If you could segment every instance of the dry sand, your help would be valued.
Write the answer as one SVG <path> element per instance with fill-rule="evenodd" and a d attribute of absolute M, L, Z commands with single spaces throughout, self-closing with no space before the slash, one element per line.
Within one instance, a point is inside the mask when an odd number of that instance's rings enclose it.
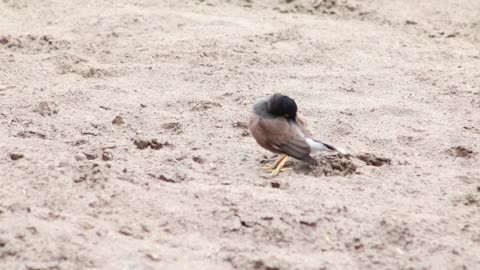
<path fill-rule="evenodd" d="M 480 269 L 480 0 L 393 0 L 239 1 L 121 1 L 1 0 L 0 11 L 0 269 L 124 269 L 129 270 L 186 269 Z M 317 138 L 348 150 L 351 156 L 316 156 L 323 166 L 314 169 L 296 161 L 288 163 L 292 169 L 272 178 L 259 167 L 274 160 L 276 156 L 260 148 L 249 135 L 246 125 L 254 100 L 277 91 L 295 98 Z"/>

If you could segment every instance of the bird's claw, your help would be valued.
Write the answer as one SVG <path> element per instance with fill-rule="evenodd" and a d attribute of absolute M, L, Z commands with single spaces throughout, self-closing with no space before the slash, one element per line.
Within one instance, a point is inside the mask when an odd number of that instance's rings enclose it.
<path fill-rule="evenodd" d="M 281 172 L 288 170 L 288 168 L 283 168 L 285 164 L 288 159 L 288 155 L 284 155 L 281 157 L 271 166 L 261 167 L 266 170 L 269 171 L 271 176 L 275 176 L 279 174 Z"/>
<path fill-rule="evenodd" d="M 289 168 L 276 168 L 278 169 L 270 170 L 270 174 L 271 176 L 275 176 L 279 174 L 281 172 L 283 172 L 289 170 Z"/>

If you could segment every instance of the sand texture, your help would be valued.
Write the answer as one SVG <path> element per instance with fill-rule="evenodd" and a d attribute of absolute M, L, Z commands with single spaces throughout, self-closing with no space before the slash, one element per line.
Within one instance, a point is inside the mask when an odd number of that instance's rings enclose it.
<path fill-rule="evenodd" d="M 480 269 L 480 1 L 476 0 L 282 0 L 126 1 L 0 0 L 0 270 L 56 270 L 111 269 L 115 270 L 194 269 L 326 270 L 336 269 Z M 316 138 L 347 150 L 349 154 L 314 155 L 321 165 L 315 168 L 291 159 L 287 164 L 290 169 L 273 178 L 260 167 L 273 162 L 277 156 L 259 147 L 246 128 L 254 100 L 279 91 L 294 98 Z"/>

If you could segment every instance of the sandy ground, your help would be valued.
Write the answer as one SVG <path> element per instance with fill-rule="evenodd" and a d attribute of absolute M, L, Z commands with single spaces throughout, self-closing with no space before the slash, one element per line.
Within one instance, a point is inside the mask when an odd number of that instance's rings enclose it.
<path fill-rule="evenodd" d="M 0 11 L 0 269 L 56 270 L 63 269 L 125 269 L 131 270 L 180 269 L 480 269 L 480 0 L 432 0 L 416 1 L 402 0 L 232 1 L 121 1 L 1 0 Z M 246 128 L 253 101 L 274 92 L 281 92 L 295 98 L 317 138 L 348 150 L 351 156 L 315 155 L 322 165 L 316 169 L 295 161 L 288 163 L 291 169 L 273 178 L 260 168 L 277 157 L 257 146 Z"/>

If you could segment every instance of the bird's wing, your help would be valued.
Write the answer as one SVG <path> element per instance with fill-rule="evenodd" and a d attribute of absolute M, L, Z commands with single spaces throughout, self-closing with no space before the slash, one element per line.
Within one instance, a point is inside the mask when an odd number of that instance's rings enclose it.
<path fill-rule="evenodd" d="M 249 129 L 251 134 L 260 146 L 272 152 L 279 154 L 284 154 L 284 152 L 280 149 L 276 148 L 270 144 L 270 143 L 267 136 L 268 136 L 268 131 L 267 131 L 262 127 L 261 122 L 262 122 L 264 118 L 254 113 L 252 113 L 249 123 Z"/>
<path fill-rule="evenodd" d="M 299 113 L 297 113 L 296 120 L 298 126 L 302 132 L 304 134 L 305 138 L 310 138 L 312 137 L 312 133 L 308 130 L 307 126 L 308 126 L 302 115 Z"/>
<path fill-rule="evenodd" d="M 265 132 L 266 138 L 271 145 L 281 150 L 287 154 L 297 159 L 312 162 L 309 154 L 311 150 L 304 136 L 299 128 L 296 124 L 290 124 L 286 118 L 280 117 L 275 118 L 271 119 L 262 118 L 259 123 Z"/>

